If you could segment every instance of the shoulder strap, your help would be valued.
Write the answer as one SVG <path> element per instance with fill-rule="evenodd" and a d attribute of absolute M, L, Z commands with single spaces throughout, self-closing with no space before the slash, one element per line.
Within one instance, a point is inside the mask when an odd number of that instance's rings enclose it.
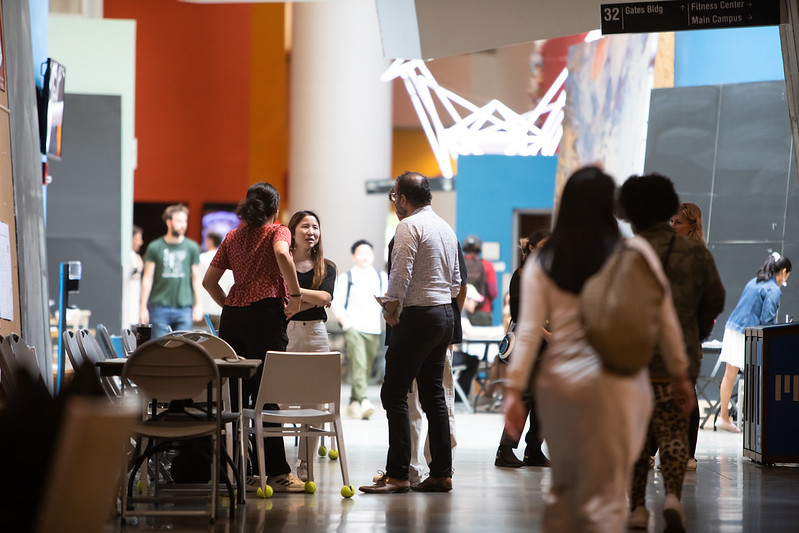
<path fill-rule="evenodd" d="M 347 290 L 344 305 L 344 309 L 347 310 L 349 298 L 351 290 L 351 288 L 353 284 L 352 278 L 352 274 L 351 270 L 348 270 L 346 274 L 347 276 Z"/>

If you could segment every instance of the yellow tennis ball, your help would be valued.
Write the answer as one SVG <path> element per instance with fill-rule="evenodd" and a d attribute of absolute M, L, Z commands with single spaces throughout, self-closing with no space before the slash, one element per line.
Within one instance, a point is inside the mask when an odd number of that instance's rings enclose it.
<path fill-rule="evenodd" d="M 346 485 L 341 488 L 340 494 L 345 498 L 349 498 L 353 497 L 354 493 L 354 489 L 352 485 Z"/>
<path fill-rule="evenodd" d="M 334 460 L 336 460 L 339 456 L 339 454 L 337 450 L 331 449 L 328 453 L 328 455 L 329 459 Z"/>
<path fill-rule="evenodd" d="M 328 452 L 327 448 L 323 445 L 320 445 L 318 449 L 318 455 L 322 457 L 324 457 Z"/>
<path fill-rule="evenodd" d="M 273 495 L 273 490 L 271 486 L 267 485 L 266 486 L 266 490 L 264 494 L 264 492 L 259 486 L 256 492 L 256 493 L 259 498 L 267 499 L 272 497 Z"/>
<path fill-rule="evenodd" d="M 312 494 L 316 493 L 316 486 L 315 482 L 311 481 L 307 481 L 305 484 L 305 493 Z"/>

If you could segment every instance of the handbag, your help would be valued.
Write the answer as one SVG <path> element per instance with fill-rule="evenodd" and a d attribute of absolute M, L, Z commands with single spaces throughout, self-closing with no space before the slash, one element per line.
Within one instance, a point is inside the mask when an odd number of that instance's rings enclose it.
<path fill-rule="evenodd" d="M 509 363 L 509 358 L 515 343 L 515 324 L 513 320 L 510 320 L 505 335 L 498 345 L 498 353 L 497 355 L 500 361 L 504 363 Z"/>
<path fill-rule="evenodd" d="M 623 245 L 612 253 L 600 270 L 586 281 L 579 296 L 580 310 L 587 340 L 594 347 L 607 371 L 620 375 L 632 376 L 650 364 L 660 333 L 660 316 L 662 303 L 666 292 L 664 287 L 641 252 L 627 245 Z"/>

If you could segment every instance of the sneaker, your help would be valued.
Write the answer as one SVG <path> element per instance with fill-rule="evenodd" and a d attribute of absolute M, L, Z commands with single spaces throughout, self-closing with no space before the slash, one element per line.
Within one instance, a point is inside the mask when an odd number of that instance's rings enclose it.
<path fill-rule="evenodd" d="M 410 484 L 408 480 L 403 480 L 391 478 L 385 474 L 383 474 L 372 480 L 375 481 L 373 485 L 359 487 L 359 490 L 366 493 L 383 494 L 404 493 L 410 491 Z"/>
<path fill-rule="evenodd" d="M 642 529 L 646 530 L 648 527 L 650 512 L 643 506 L 639 506 L 633 509 L 628 518 L 627 525 L 628 529 Z"/>
<path fill-rule="evenodd" d="M 361 419 L 362 417 L 361 403 L 357 401 L 352 401 L 349 405 L 346 411 L 346 415 L 351 418 L 356 419 Z"/>
<path fill-rule="evenodd" d="M 298 460 L 296 467 L 297 477 L 304 482 L 308 481 L 308 461 Z"/>
<path fill-rule="evenodd" d="M 666 495 L 663 506 L 663 516 L 666 523 L 665 533 L 685 533 L 683 508 L 681 503 L 675 494 L 670 493 Z"/>
<path fill-rule="evenodd" d="M 290 473 L 281 475 L 267 477 L 267 484 L 271 486 L 274 492 L 285 492 L 290 493 L 305 492 L 305 482 Z"/>
<path fill-rule="evenodd" d="M 254 475 L 246 476 L 245 484 L 246 492 L 257 492 L 258 489 L 261 488 L 260 480 L 260 476 Z"/>
<path fill-rule="evenodd" d="M 698 466 L 697 461 L 695 458 L 689 458 L 686 463 L 686 471 L 696 471 Z"/>
<path fill-rule="evenodd" d="M 517 458 L 511 448 L 503 446 L 500 446 L 497 451 L 494 463 L 496 467 L 511 468 L 517 468 L 525 466 L 525 463 Z"/>
<path fill-rule="evenodd" d="M 442 477 L 430 476 L 422 482 L 411 486 L 411 489 L 418 492 L 448 492 L 452 490 L 452 477 Z"/>
<path fill-rule="evenodd" d="M 367 420 L 374 414 L 375 409 L 371 403 L 368 399 L 365 399 L 360 402 L 361 416 L 362 419 Z"/>

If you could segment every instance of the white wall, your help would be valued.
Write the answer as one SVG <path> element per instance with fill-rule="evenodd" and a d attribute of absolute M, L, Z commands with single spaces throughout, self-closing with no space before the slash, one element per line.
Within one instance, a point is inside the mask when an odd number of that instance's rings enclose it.
<path fill-rule="evenodd" d="M 49 19 L 48 56 L 66 66 L 65 92 L 75 94 L 104 95 L 120 95 L 122 108 L 121 157 L 121 196 L 119 209 L 122 225 L 120 262 L 126 272 L 128 267 L 133 213 L 133 188 L 137 149 L 135 127 L 136 20 L 89 18 L 78 16 L 51 14 Z M 69 110 L 65 108 L 65 129 L 68 128 Z"/>

